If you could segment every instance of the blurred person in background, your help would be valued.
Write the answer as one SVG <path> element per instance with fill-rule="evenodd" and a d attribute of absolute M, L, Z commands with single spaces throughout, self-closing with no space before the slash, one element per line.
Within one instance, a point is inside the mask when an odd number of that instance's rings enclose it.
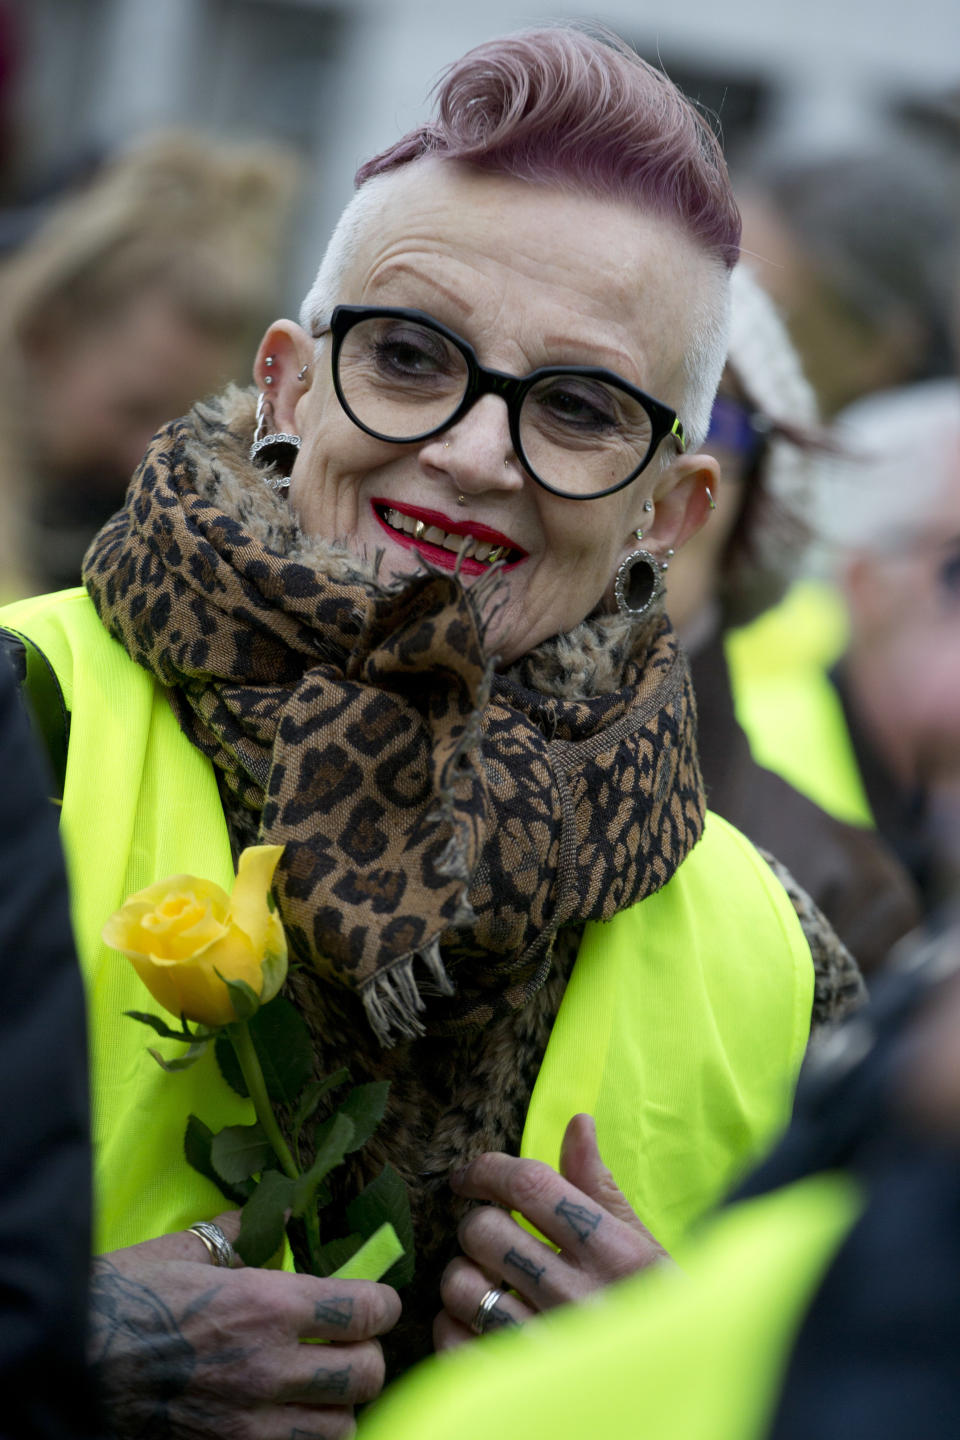
<path fill-rule="evenodd" d="M 802 565 L 810 536 L 814 495 L 830 441 L 820 427 L 816 402 L 784 325 L 748 263 L 742 260 L 733 275 L 730 347 L 706 442 L 723 469 L 718 511 L 669 565 L 666 602 L 690 657 L 697 700 L 700 759 L 711 807 L 785 862 L 834 925 L 865 970 L 873 969 L 919 918 L 919 906 L 908 876 L 872 828 L 838 821 L 756 758 L 736 715 L 741 641 L 731 639 L 733 671 L 724 644 L 731 631 L 752 621 L 779 602 Z M 760 757 L 766 753 L 761 736 L 755 746 Z"/>
<path fill-rule="evenodd" d="M 954 150 L 897 136 L 884 146 L 811 158 L 782 152 L 757 155 L 743 166 L 738 195 L 744 220 L 743 253 L 756 257 L 759 277 L 780 308 L 824 415 L 830 419 L 843 407 L 871 392 L 956 373 L 956 354 L 951 333 L 952 303 L 960 203 L 960 174 Z"/>
<path fill-rule="evenodd" d="M 23 592 L 79 584 L 81 557 L 94 532 L 122 502 L 130 474 L 155 430 L 201 395 L 242 374 L 250 349 L 278 302 L 280 269 L 295 177 L 293 158 L 271 147 L 222 145 L 184 134 L 164 134 L 148 139 L 107 164 L 90 185 L 58 204 L 35 235 L 0 268 L 0 367 L 0 484 L 20 489 L 28 506 L 16 582 Z"/>
<path fill-rule="evenodd" d="M 809 514 L 823 544 L 818 564 L 833 582 L 797 587 L 781 608 L 732 638 L 732 652 L 739 716 L 761 760 L 834 815 L 854 823 L 874 825 L 911 874 L 926 909 L 937 906 L 957 867 L 954 819 L 960 807 L 960 384 L 947 378 L 872 396 L 842 412 L 836 432 L 845 454 L 831 458 Z"/>

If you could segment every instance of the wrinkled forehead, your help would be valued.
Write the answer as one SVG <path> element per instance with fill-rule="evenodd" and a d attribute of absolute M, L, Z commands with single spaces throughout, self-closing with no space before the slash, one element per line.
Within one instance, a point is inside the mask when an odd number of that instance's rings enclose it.
<path fill-rule="evenodd" d="M 581 189 L 527 181 L 449 161 L 423 159 L 370 183 L 378 186 L 359 216 L 354 253 L 344 278 L 345 299 L 362 304 L 390 272 L 419 267 L 456 280 L 458 258 L 467 284 L 472 266 L 522 297 L 525 310 L 535 309 L 539 300 L 562 296 L 589 321 L 612 324 L 615 330 L 648 346 L 655 335 L 669 370 L 678 365 L 703 315 L 727 281 L 725 271 L 673 218 L 640 209 L 635 202 L 598 196 Z"/>

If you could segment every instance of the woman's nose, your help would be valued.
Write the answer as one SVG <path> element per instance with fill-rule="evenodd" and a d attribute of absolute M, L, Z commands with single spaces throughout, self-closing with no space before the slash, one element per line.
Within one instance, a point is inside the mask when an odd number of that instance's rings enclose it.
<path fill-rule="evenodd" d="M 480 398 L 456 424 L 432 440 L 421 452 L 424 462 L 447 472 L 460 491 L 478 493 L 486 489 L 520 489 L 524 482 L 523 472 L 513 449 L 506 404 L 500 397 L 487 395 Z"/>

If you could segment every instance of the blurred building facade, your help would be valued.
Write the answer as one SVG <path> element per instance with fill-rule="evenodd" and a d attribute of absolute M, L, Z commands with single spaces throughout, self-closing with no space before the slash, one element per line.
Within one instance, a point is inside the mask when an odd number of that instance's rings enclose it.
<path fill-rule="evenodd" d="M 176 124 L 234 140 L 262 138 L 288 142 L 302 155 L 308 177 L 290 247 L 288 305 L 291 310 L 307 286 L 330 227 L 348 197 L 356 164 L 420 120 L 428 91 L 443 65 L 480 40 L 545 19 L 593 14 L 628 38 L 649 60 L 658 61 L 694 98 L 718 113 L 730 154 L 753 135 L 790 132 L 814 148 L 866 138 L 898 112 L 923 110 L 960 86 L 960 17 L 954 0 L 841 0 L 810 0 L 802 7 L 771 6 L 764 0 L 688 0 L 673 8 L 636 0 L 607 0 L 601 10 L 564 0 L 382 0 L 21 0 L 16 12 L 19 41 L 13 110 L 14 146 L 19 176 L 47 177 L 109 152 L 145 131 Z"/>

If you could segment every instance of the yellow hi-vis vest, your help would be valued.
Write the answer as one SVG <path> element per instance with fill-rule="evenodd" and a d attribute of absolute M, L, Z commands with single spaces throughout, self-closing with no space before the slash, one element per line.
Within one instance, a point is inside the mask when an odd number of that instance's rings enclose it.
<path fill-rule="evenodd" d="M 786 1122 L 809 1030 L 813 985 L 811 956 L 787 896 L 748 840 L 713 815 L 700 842 L 664 889 L 606 924 L 588 924 L 529 1106 L 522 1151 L 556 1165 L 564 1126 L 578 1110 L 594 1114 L 605 1160 L 644 1221 L 668 1248 L 771 1143 Z M 171 874 L 200 874 L 230 889 L 234 865 L 212 765 L 182 735 L 164 690 L 105 632 L 85 592 L 77 590 L 20 602 L 0 612 L 0 625 L 27 635 L 50 660 L 72 717 L 61 823 L 70 877 L 75 934 L 87 988 L 91 1035 L 97 1249 L 111 1249 L 186 1226 L 225 1207 L 224 1199 L 182 1156 L 186 1116 L 193 1112 L 212 1128 L 253 1121 L 252 1111 L 222 1081 L 211 1053 L 186 1072 L 165 1074 L 146 1052 L 157 1037 L 122 1012 L 151 1008 L 152 1002 L 130 964 L 100 941 L 101 926 L 129 894 Z M 159 1041 L 161 1052 L 178 1054 L 172 1042 Z"/>
<path fill-rule="evenodd" d="M 684 1272 L 666 1268 L 638 1275 L 592 1298 L 589 1304 L 562 1307 L 519 1329 L 495 1333 L 477 1344 L 425 1361 L 390 1389 L 361 1420 L 358 1440 L 549 1440 L 761 1440 L 768 1434 L 795 1339 L 823 1277 L 860 1214 L 864 1203 L 852 1179 L 837 1172 L 817 1175 L 723 1211 L 683 1253 Z"/>
<path fill-rule="evenodd" d="M 781 603 L 747 625 L 727 632 L 725 646 L 737 719 L 748 737 L 751 753 L 758 764 L 776 773 L 836 819 L 856 826 L 875 828 L 839 694 L 828 676 L 848 645 L 849 628 L 843 599 L 832 587 L 813 581 L 797 582 Z"/>

